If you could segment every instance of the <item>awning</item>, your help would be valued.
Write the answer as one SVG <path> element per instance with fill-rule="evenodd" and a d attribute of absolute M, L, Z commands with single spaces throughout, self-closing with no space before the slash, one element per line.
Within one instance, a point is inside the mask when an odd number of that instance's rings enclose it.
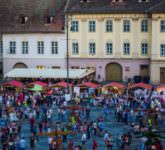
<path fill-rule="evenodd" d="M 7 78 L 67 78 L 67 69 L 45 69 L 29 68 L 17 68 L 15 69 L 14 69 L 10 71 L 4 75 Z M 69 69 L 69 78 L 72 79 L 78 79 L 83 78 L 95 72 L 93 71 L 95 70 L 81 69 Z"/>
<path fill-rule="evenodd" d="M 148 90 L 152 90 L 152 85 L 143 83 L 142 82 L 140 83 L 134 84 L 129 87 L 129 89 L 139 88 L 143 88 Z"/>
<path fill-rule="evenodd" d="M 85 83 L 78 85 L 81 87 L 86 87 L 95 89 L 99 87 L 99 84 L 94 83 L 90 82 L 85 82 Z"/>
<path fill-rule="evenodd" d="M 68 82 L 59 82 L 57 83 L 52 85 L 52 87 L 62 87 L 66 88 L 68 84 L 66 83 Z M 72 84 L 69 84 L 69 86 L 72 86 Z"/>
<path fill-rule="evenodd" d="M 165 91 L 165 84 L 161 85 L 160 84 L 157 88 L 157 90 L 158 92 Z"/>
<path fill-rule="evenodd" d="M 28 84 L 31 85 L 35 85 L 44 86 L 42 87 L 49 85 L 45 83 L 40 81 L 36 81 Z"/>
<path fill-rule="evenodd" d="M 7 86 L 16 87 L 23 87 L 24 85 L 22 82 L 14 80 L 10 81 L 3 83 L 3 86 Z"/>
<path fill-rule="evenodd" d="M 102 87 L 109 88 L 107 87 L 112 87 L 120 89 L 126 88 L 126 86 L 120 83 L 115 82 L 111 82 L 111 83 L 105 85 Z"/>
<path fill-rule="evenodd" d="M 39 85 L 35 84 L 37 85 L 34 85 L 34 87 L 29 89 L 31 91 L 37 92 L 38 91 L 43 91 L 43 87 Z"/>

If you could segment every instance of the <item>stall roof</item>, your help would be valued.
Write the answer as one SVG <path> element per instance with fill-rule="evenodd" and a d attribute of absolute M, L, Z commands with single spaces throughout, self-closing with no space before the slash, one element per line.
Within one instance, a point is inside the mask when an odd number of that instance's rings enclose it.
<path fill-rule="evenodd" d="M 67 69 L 45 69 L 29 68 L 15 68 L 17 69 L 13 69 L 4 75 L 7 78 L 67 78 Z M 78 79 L 83 78 L 95 72 L 93 70 L 81 69 L 69 69 L 69 78 L 72 79 Z"/>
<path fill-rule="evenodd" d="M 134 84 L 129 87 L 130 89 L 137 88 L 144 88 L 148 90 L 152 90 L 152 85 L 143 83 L 142 82 L 140 83 Z"/>

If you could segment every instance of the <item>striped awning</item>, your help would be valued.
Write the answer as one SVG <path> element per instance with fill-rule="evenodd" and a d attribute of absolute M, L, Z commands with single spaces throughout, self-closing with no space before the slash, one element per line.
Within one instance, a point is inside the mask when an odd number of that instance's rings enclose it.
<path fill-rule="evenodd" d="M 13 69 L 4 75 L 5 78 L 65 78 L 63 79 L 67 78 L 67 69 L 45 69 L 29 68 L 15 68 L 17 69 Z M 85 77 L 95 72 L 93 71 L 95 70 L 81 69 L 69 69 L 69 78 L 72 79 L 80 79 Z"/>

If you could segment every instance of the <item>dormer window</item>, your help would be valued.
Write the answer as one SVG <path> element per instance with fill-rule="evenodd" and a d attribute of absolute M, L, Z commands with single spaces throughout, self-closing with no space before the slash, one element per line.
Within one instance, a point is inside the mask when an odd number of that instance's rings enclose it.
<path fill-rule="evenodd" d="M 46 24 L 51 24 L 53 22 L 53 18 L 55 17 L 51 16 L 47 16 L 46 19 Z"/>
<path fill-rule="evenodd" d="M 145 2 L 149 2 L 149 0 L 139 0 L 139 3 Z"/>
<path fill-rule="evenodd" d="M 26 16 L 21 16 L 20 18 L 20 22 L 21 24 L 25 24 L 28 20 L 28 17 Z"/>
<path fill-rule="evenodd" d="M 112 0 L 112 2 L 123 2 L 125 0 Z"/>
<path fill-rule="evenodd" d="M 91 2 L 91 0 L 80 0 L 81 3 L 87 3 Z"/>

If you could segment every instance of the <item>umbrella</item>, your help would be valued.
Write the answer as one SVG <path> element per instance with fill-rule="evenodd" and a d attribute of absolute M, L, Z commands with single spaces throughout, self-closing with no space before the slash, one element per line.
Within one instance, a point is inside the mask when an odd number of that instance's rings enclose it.
<path fill-rule="evenodd" d="M 112 82 L 103 86 L 106 87 L 104 88 L 111 87 L 122 89 L 125 88 L 125 85 L 124 85 L 120 83 L 114 82 Z"/>
<path fill-rule="evenodd" d="M 165 91 L 165 84 L 158 86 L 157 89 L 158 92 Z"/>
<path fill-rule="evenodd" d="M 129 89 L 140 88 L 146 88 L 144 89 L 152 90 L 152 85 L 143 83 L 142 82 L 140 83 L 134 84 L 129 87 Z"/>
<path fill-rule="evenodd" d="M 31 91 L 35 91 L 35 92 L 39 91 L 43 91 L 43 87 L 38 85 L 34 85 L 34 87 L 29 89 Z"/>
<path fill-rule="evenodd" d="M 6 82 L 2 85 L 7 86 L 8 86 L 11 87 L 9 86 L 14 87 L 23 87 L 24 85 L 22 82 L 14 80 L 13 80 Z"/>
<path fill-rule="evenodd" d="M 30 85 L 36 85 L 43 86 L 43 87 L 47 86 L 47 84 L 43 82 L 39 81 L 36 81 L 29 84 Z"/>
<path fill-rule="evenodd" d="M 94 83 L 90 82 L 85 82 L 85 83 L 78 85 L 81 87 L 86 87 L 95 89 L 99 87 L 99 84 Z"/>
<path fill-rule="evenodd" d="M 68 85 L 67 82 L 59 82 L 57 83 L 52 85 L 52 87 L 62 87 L 67 88 Z M 69 84 L 69 86 L 72 86 L 72 84 Z"/>

